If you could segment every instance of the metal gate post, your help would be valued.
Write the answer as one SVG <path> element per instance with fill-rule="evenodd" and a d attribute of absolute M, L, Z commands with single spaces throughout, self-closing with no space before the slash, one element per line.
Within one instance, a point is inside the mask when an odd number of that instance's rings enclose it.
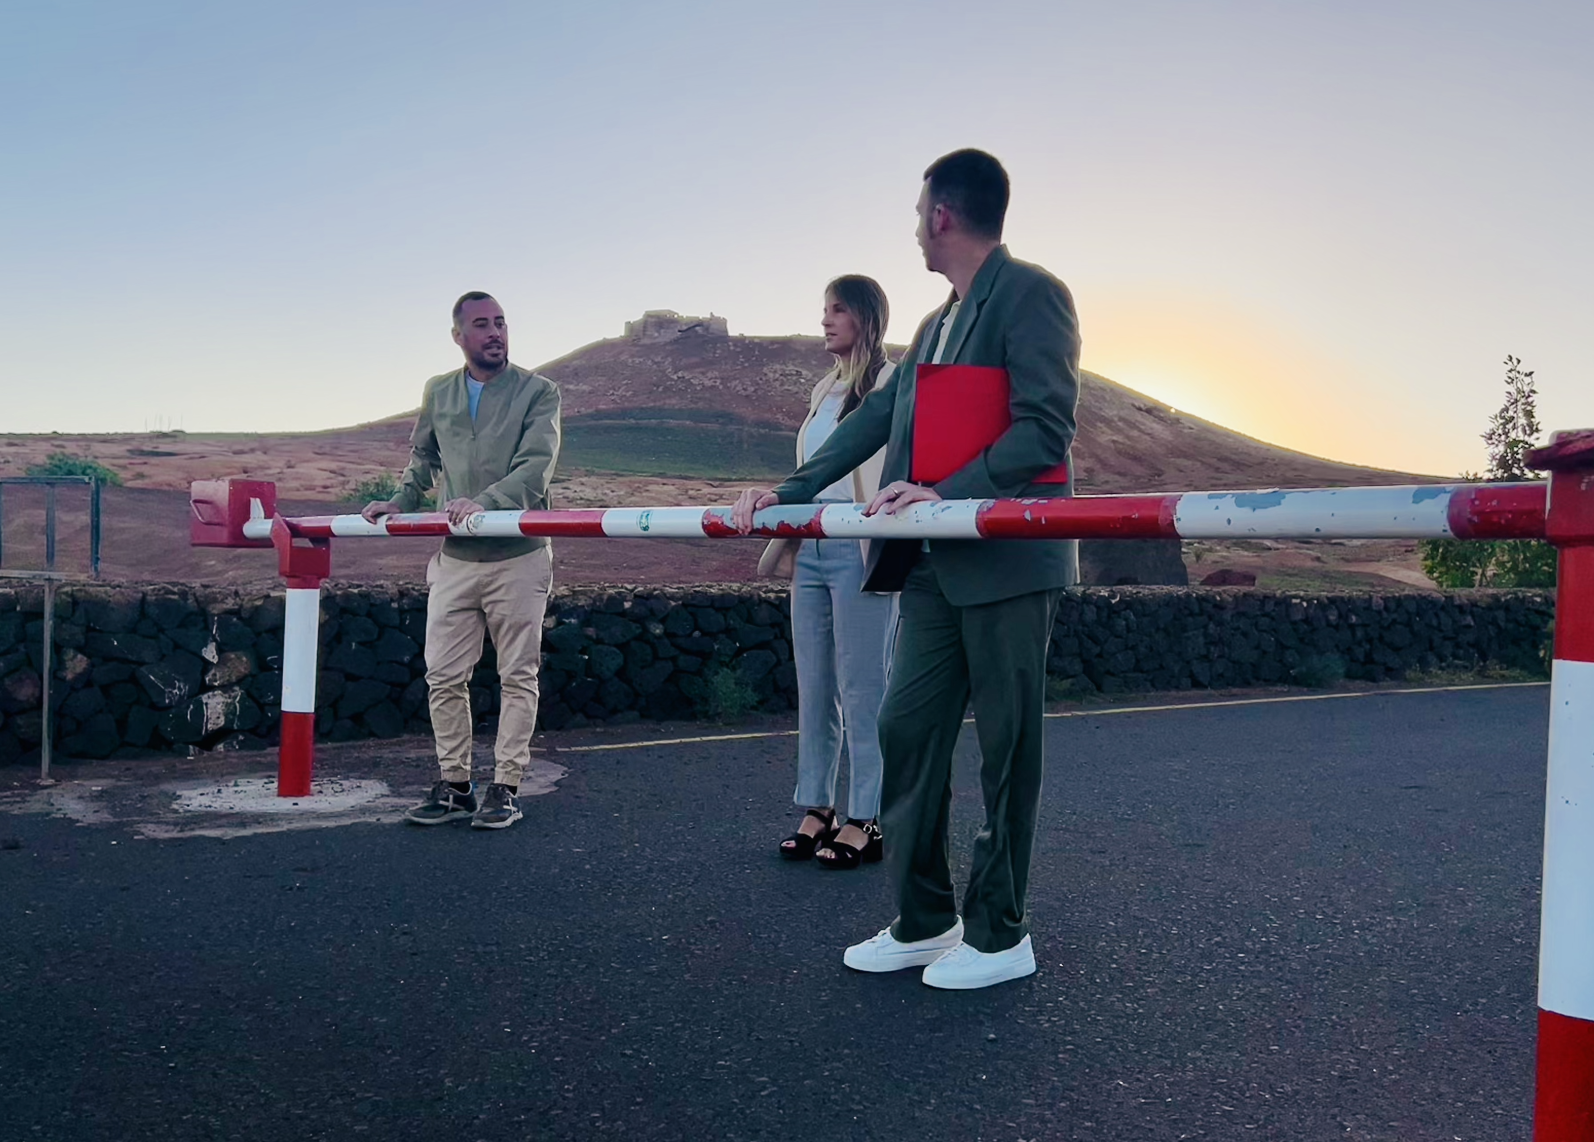
<path fill-rule="evenodd" d="M 54 731 L 54 719 L 52 705 L 51 683 L 54 666 L 53 662 L 54 612 L 56 583 L 52 578 L 46 578 L 43 584 L 44 612 L 42 618 L 41 740 L 40 780 L 48 779 L 52 760 L 52 742 Z M 53 518 L 49 537 L 53 541 Z"/>
<path fill-rule="evenodd" d="M 287 582 L 283 651 L 278 791 L 279 797 L 304 797 L 311 796 L 316 724 L 316 697 L 320 585 L 330 572 L 330 546 L 327 540 L 312 540 L 309 546 L 297 546 L 285 522 L 278 515 L 272 520 L 271 539 L 279 557 L 279 571 Z"/>

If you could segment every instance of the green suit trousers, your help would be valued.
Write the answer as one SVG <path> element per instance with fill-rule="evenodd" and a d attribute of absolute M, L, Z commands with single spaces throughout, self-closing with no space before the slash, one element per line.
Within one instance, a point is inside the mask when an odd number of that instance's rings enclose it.
<path fill-rule="evenodd" d="M 1026 894 L 1043 774 L 1043 727 L 1047 650 L 1062 590 L 1037 591 L 986 604 L 958 607 L 948 602 L 936 577 L 933 553 L 922 555 L 901 590 L 899 627 L 888 687 L 878 721 L 883 760 L 882 823 L 888 866 L 898 894 L 899 914 L 891 926 L 894 938 L 908 943 L 942 934 L 955 924 L 957 912 L 948 845 L 952 758 L 965 710 L 972 704 L 980 750 L 985 822 L 975 841 L 963 910 L 966 942 L 981 952 L 1000 952 L 1018 944 L 1027 933 Z"/>

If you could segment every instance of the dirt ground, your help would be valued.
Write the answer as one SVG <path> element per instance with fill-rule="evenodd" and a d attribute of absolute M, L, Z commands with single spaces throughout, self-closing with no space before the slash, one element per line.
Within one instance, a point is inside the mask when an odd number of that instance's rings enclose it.
<path fill-rule="evenodd" d="M 1215 570 L 1226 569 L 1256 574 L 1258 587 L 1268 590 L 1309 592 L 1343 590 L 1432 591 L 1437 589 L 1422 571 L 1417 542 L 1406 540 L 1244 540 L 1219 542 L 1195 541 L 1183 544 L 1183 555 L 1193 585 Z"/>

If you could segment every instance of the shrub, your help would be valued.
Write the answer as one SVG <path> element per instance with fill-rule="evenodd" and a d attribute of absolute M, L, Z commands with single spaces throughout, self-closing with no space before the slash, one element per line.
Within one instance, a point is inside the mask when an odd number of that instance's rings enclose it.
<path fill-rule="evenodd" d="M 72 477 L 76 476 L 95 477 L 103 484 L 120 486 L 124 483 L 118 473 L 89 457 L 77 456 L 61 451 L 52 453 L 42 462 L 28 466 L 25 473 L 29 477 Z"/>
<path fill-rule="evenodd" d="M 398 494 L 400 487 L 398 480 L 388 472 L 381 475 L 361 480 L 348 489 L 342 497 L 343 502 L 356 503 L 362 506 L 367 503 L 379 500 L 390 500 Z M 429 492 L 424 496 L 420 506 L 422 510 L 432 510 L 435 506 L 435 493 Z"/>
<path fill-rule="evenodd" d="M 1095 688 L 1088 680 L 1082 677 L 1063 678 L 1048 674 L 1045 686 L 1045 697 L 1047 702 L 1078 701 L 1095 696 Z"/>
<path fill-rule="evenodd" d="M 1554 588 L 1556 581 L 1557 551 L 1553 545 L 1537 540 L 1480 541 L 1476 540 L 1422 540 L 1419 545 L 1423 572 L 1439 586 L 1446 589 L 1491 588 Z"/>
<path fill-rule="evenodd" d="M 1493 542 L 1446 539 L 1427 539 L 1419 542 L 1422 572 L 1442 589 L 1464 589 L 1478 587 L 1485 578 L 1493 558 Z"/>
<path fill-rule="evenodd" d="M 707 674 L 696 702 L 700 716 L 719 722 L 736 722 L 758 707 L 758 696 L 738 671 L 730 668 L 722 668 Z"/>

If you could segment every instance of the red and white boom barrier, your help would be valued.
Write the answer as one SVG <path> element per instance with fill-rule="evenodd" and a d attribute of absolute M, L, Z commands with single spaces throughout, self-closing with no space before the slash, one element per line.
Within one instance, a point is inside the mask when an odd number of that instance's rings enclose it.
<path fill-rule="evenodd" d="M 758 512 L 752 537 L 955 539 L 1004 538 L 1169 538 L 1192 539 L 1283 538 L 1543 538 L 1545 515 L 1545 484 L 1467 484 L 1125 496 L 1100 496 L 1037 500 L 944 501 L 918 504 L 896 516 L 866 516 L 855 503 L 779 506 Z M 387 516 L 372 524 L 357 514 L 286 519 L 291 536 L 315 539 L 426 536 L 488 537 L 735 538 L 728 507 L 657 507 L 590 510 L 484 511 L 452 525 L 442 513 Z M 262 499 L 255 498 L 254 514 L 242 522 L 239 533 L 245 539 L 269 543 L 274 523 Z"/>
<path fill-rule="evenodd" d="M 1366 538 L 1549 539 L 1559 550 L 1541 929 L 1536 1142 L 1594 1142 L 1594 430 L 1561 434 L 1528 457 L 1533 467 L 1552 472 L 1546 483 L 1466 484 L 923 503 L 894 516 L 866 516 L 853 504 L 779 506 L 757 513 L 751 537 L 913 539 Z M 454 526 L 442 513 L 393 515 L 371 524 L 358 515 L 283 518 L 277 511 L 273 483 L 223 479 L 192 484 L 191 542 L 198 546 L 275 547 L 288 592 L 284 645 L 279 795 L 301 797 L 310 794 L 315 730 L 315 687 L 320 584 L 330 573 L 330 541 L 335 538 L 426 536 L 673 537 L 738 538 L 726 506 L 481 512 Z"/>

